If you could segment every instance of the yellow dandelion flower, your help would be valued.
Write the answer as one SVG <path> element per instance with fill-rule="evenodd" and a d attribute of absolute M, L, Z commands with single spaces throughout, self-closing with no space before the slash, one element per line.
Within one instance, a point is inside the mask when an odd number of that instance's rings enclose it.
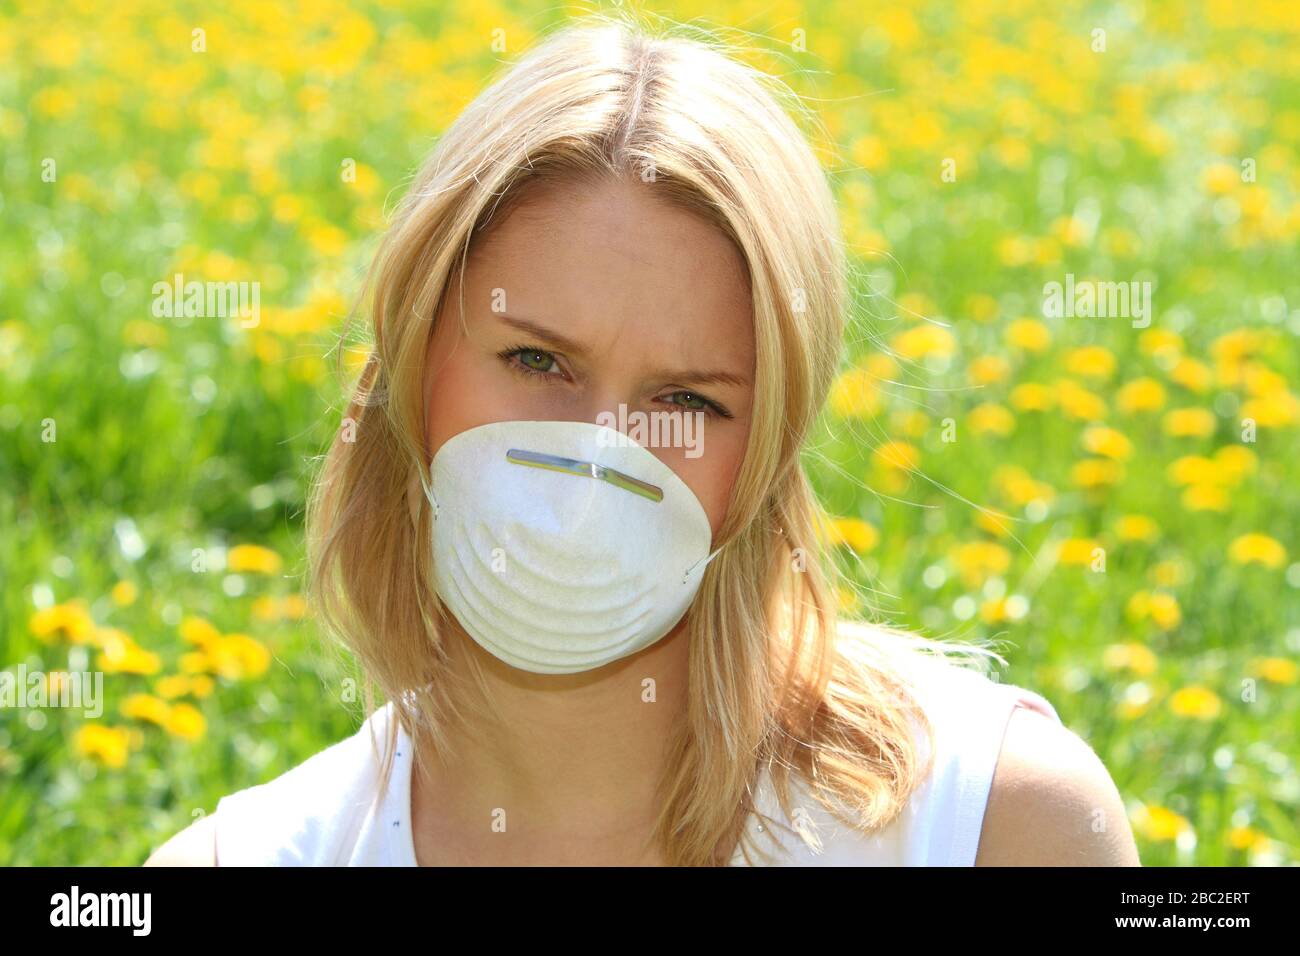
<path fill-rule="evenodd" d="M 1134 831 L 1143 838 L 1152 842 L 1171 842 L 1177 839 L 1181 834 L 1192 831 L 1191 825 L 1186 818 L 1170 809 L 1156 805 L 1143 805 L 1134 815 L 1131 821 Z"/>
<path fill-rule="evenodd" d="M 1065 564 L 1087 565 L 1094 561 L 1095 554 L 1101 546 L 1095 539 L 1087 538 L 1071 538 L 1061 542 L 1058 552 L 1058 562 Z"/>
<path fill-rule="evenodd" d="M 160 672 L 162 664 L 160 657 L 155 653 L 144 650 L 126 633 L 116 629 L 101 629 L 101 653 L 97 656 L 98 666 L 107 673 L 126 673 L 150 676 Z"/>
<path fill-rule="evenodd" d="M 890 433 L 906 435 L 912 437 L 920 437 L 924 435 L 930 426 L 929 419 L 924 413 L 916 409 L 896 409 L 890 415 Z"/>
<path fill-rule="evenodd" d="M 272 215 L 278 221 L 287 223 L 295 221 L 301 217 L 304 207 L 302 199 L 292 194 L 280 194 L 274 200 L 272 206 Z"/>
<path fill-rule="evenodd" d="M 1164 415 L 1163 424 L 1165 432 L 1174 437 L 1206 437 L 1213 433 L 1216 425 L 1215 415 L 1207 409 L 1192 407 L 1172 410 Z"/>
<path fill-rule="evenodd" d="M 1022 318 L 1009 323 L 1006 330 L 1006 341 L 1011 346 L 1025 351 L 1036 352 L 1043 352 L 1051 345 L 1051 334 L 1046 325 L 1034 319 Z"/>
<path fill-rule="evenodd" d="M 1271 428 L 1285 427 L 1300 421 L 1300 399 L 1286 390 L 1247 400 L 1241 404 L 1240 418 L 1252 420 L 1258 427 Z"/>
<path fill-rule="evenodd" d="M 1170 464 L 1165 471 L 1171 482 L 1182 485 L 1199 484 L 1212 484 L 1218 482 L 1222 473 L 1216 462 L 1203 456 L 1190 455 L 1181 457 Z"/>
<path fill-rule="evenodd" d="M 1294 660 L 1278 657 L 1253 658 L 1248 665 L 1250 673 L 1273 683 L 1286 684 L 1295 684 L 1297 680 L 1297 674 L 1300 670 Z"/>
<path fill-rule="evenodd" d="M 952 549 L 950 556 L 967 587 L 975 588 L 981 585 L 991 576 L 999 576 L 1006 573 L 1010 565 L 1011 556 L 1007 548 L 992 542 L 976 541 L 961 544 Z"/>
<path fill-rule="evenodd" d="M 195 616 L 188 616 L 182 620 L 179 629 L 182 639 L 201 648 L 205 648 L 220 639 L 220 632 L 214 625 L 202 618 Z"/>
<path fill-rule="evenodd" d="M 1227 841 L 1230 847 L 1237 850 L 1243 850 L 1251 852 L 1261 852 L 1267 850 L 1272 841 L 1262 832 L 1249 826 L 1239 826 L 1230 829 L 1227 836 Z"/>
<path fill-rule="evenodd" d="M 1055 490 L 1046 483 L 1035 480 L 1022 467 L 1011 465 L 1003 465 L 994 471 L 993 482 L 1003 495 L 1017 506 L 1022 507 L 1032 501 L 1039 500 L 1046 502 L 1053 500 L 1055 496 Z"/>
<path fill-rule="evenodd" d="M 1222 480 L 1227 484 L 1236 485 L 1246 476 L 1255 472 L 1258 466 L 1258 459 L 1254 453 L 1242 445 L 1228 445 L 1215 452 L 1214 464 Z"/>
<path fill-rule="evenodd" d="M 129 606 L 137 599 L 138 593 L 138 588 L 133 582 L 124 580 L 115 584 L 110 593 L 111 598 L 116 605 L 121 606 Z"/>
<path fill-rule="evenodd" d="M 192 705 L 185 703 L 179 703 L 171 707 L 166 720 L 165 729 L 172 735 L 187 740 L 193 741 L 202 738 L 206 729 L 206 722 L 201 712 Z"/>
<path fill-rule="evenodd" d="M 1116 396 L 1116 405 L 1122 412 L 1129 413 L 1156 411 L 1163 407 L 1166 399 L 1165 388 L 1152 378 L 1144 377 L 1130 381 L 1120 388 Z"/>
<path fill-rule="evenodd" d="M 179 669 L 182 673 L 191 675 L 208 673 L 215 670 L 213 661 L 207 653 L 195 651 L 182 654 L 179 659 L 178 664 Z"/>
<path fill-rule="evenodd" d="M 1000 623 L 1010 619 L 1007 598 L 990 599 L 985 601 L 981 604 L 979 612 L 982 620 L 987 623 Z"/>
<path fill-rule="evenodd" d="M 1084 488 L 1096 488 L 1118 484 L 1122 480 L 1123 472 L 1120 464 L 1107 458 L 1083 459 L 1071 468 L 1071 480 L 1078 486 Z"/>
<path fill-rule="evenodd" d="M 1242 374 L 1243 384 L 1248 394 L 1258 397 L 1263 397 L 1285 393 L 1287 389 L 1287 381 L 1285 377 L 1257 362 L 1250 362 L 1243 365 Z"/>
<path fill-rule="evenodd" d="M 1211 343 L 1209 353 L 1216 363 L 1233 365 L 1266 348 L 1269 342 L 1270 336 L 1261 330 L 1249 328 L 1239 328 L 1218 337 Z"/>
<path fill-rule="evenodd" d="M 1165 592 L 1155 592 L 1150 595 L 1148 606 L 1148 612 L 1150 617 L 1161 630 L 1169 631 L 1177 627 L 1182 622 L 1181 610 L 1175 597 Z"/>
<path fill-rule="evenodd" d="M 38 610 L 29 618 L 29 628 L 32 634 L 43 642 L 48 644 L 58 637 L 74 644 L 85 644 L 91 642 L 96 632 L 96 624 L 80 601 L 73 601 Z"/>
<path fill-rule="evenodd" d="M 898 376 L 900 369 L 898 362 L 891 356 L 884 352 L 873 352 L 859 362 L 857 367 L 864 369 L 878 381 L 892 381 Z"/>
<path fill-rule="evenodd" d="M 341 229 L 324 220 L 313 217 L 304 222 L 302 230 L 308 242 L 317 252 L 326 257 L 332 257 L 337 256 L 346 250 L 348 242 L 348 234 Z"/>
<path fill-rule="evenodd" d="M 1126 612 L 1130 619 L 1136 621 L 1151 620 L 1161 629 L 1167 631 L 1174 629 L 1182 621 L 1180 608 L 1175 597 L 1167 592 L 1141 590 L 1133 594 L 1126 604 Z"/>
<path fill-rule="evenodd" d="M 272 574 L 280 570 L 282 563 L 280 556 L 272 550 L 261 546 L 245 544 L 231 548 L 227 557 L 227 568 L 233 572 L 248 572 Z"/>
<path fill-rule="evenodd" d="M 1078 420 L 1093 421 L 1103 418 L 1106 413 L 1106 405 L 1100 397 L 1069 379 L 1062 379 L 1057 382 L 1057 397 L 1061 410 L 1066 416 Z"/>
<path fill-rule="evenodd" d="M 1065 357 L 1066 367 L 1071 374 L 1095 378 L 1108 378 L 1114 373 L 1116 366 L 1116 359 L 1110 351 L 1101 346 L 1087 346 L 1071 350 Z"/>
<path fill-rule="evenodd" d="M 308 606 L 304 596 L 296 594 L 284 596 L 280 604 L 280 612 L 283 617 L 296 620 L 305 618 L 308 613 Z"/>
<path fill-rule="evenodd" d="M 1208 511 L 1223 512 L 1228 510 L 1230 506 L 1228 494 L 1221 485 L 1202 482 L 1189 485 L 1181 497 L 1181 502 L 1184 508 L 1190 511 Z"/>
<path fill-rule="evenodd" d="M 1015 428 L 1015 419 L 1011 412 L 1003 406 L 995 403 L 983 403 L 972 408 L 968 416 L 968 425 L 975 434 L 984 434 L 1009 435 Z"/>
<path fill-rule="evenodd" d="M 1119 539 L 1126 541 L 1142 541 L 1149 542 L 1155 540 L 1159 534 L 1159 528 L 1155 521 L 1148 516 L 1137 514 L 1128 514 L 1120 517 L 1116 524 L 1116 532 Z"/>
<path fill-rule="evenodd" d="M 859 605 L 859 599 L 857 593 L 851 588 L 842 584 L 836 586 L 837 605 L 841 614 L 850 614 L 858 609 Z"/>
<path fill-rule="evenodd" d="M 1110 644 L 1103 651 L 1102 664 L 1105 669 L 1113 671 L 1127 670 L 1142 676 L 1148 676 L 1154 673 L 1158 666 L 1158 656 L 1145 645 L 1134 642 Z"/>
<path fill-rule="evenodd" d="M 1170 380 L 1192 392 L 1203 393 L 1209 389 L 1213 382 L 1213 376 L 1209 367 L 1203 363 L 1191 358 L 1183 357 L 1176 362 L 1169 372 Z"/>
<path fill-rule="evenodd" d="M 970 364 L 969 373 L 972 382 L 982 385 L 990 385 L 1004 381 L 1010 373 L 1010 366 L 1006 359 L 999 356 L 987 355 L 976 359 Z"/>
<path fill-rule="evenodd" d="M 269 668 L 270 652 L 265 646 L 246 634 L 229 634 L 224 636 L 215 644 L 209 647 L 207 651 L 215 672 L 221 676 L 233 679 L 243 679 L 261 676 Z"/>
<path fill-rule="evenodd" d="M 1238 536 L 1229 547 L 1230 560 L 1238 564 L 1258 563 L 1271 568 L 1281 567 L 1286 561 L 1286 550 L 1280 542 L 1270 536 L 1259 533 L 1252 533 Z"/>
<path fill-rule="evenodd" d="M 918 466 L 920 458 L 919 450 L 914 446 L 908 443 L 900 441 L 888 441 L 875 449 L 874 454 L 878 464 L 890 468 L 902 470 L 913 470 Z"/>
<path fill-rule="evenodd" d="M 74 749 L 80 756 L 93 759 L 110 768 L 120 768 L 126 764 L 130 748 L 130 736 L 125 729 L 92 723 L 82 726 L 76 733 L 73 740 Z"/>
<path fill-rule="evenodd" d="M 1054 265 L 1060 262 L 1062 257 L 1062 250 L 1060 242 L 1053 238 L 1044 236 L 1034 239 L 1034 261 L 1041 266 Z"/>
<path fill-rule="evenodd" d="M 966 312 L 973 320 L 987 323 L 996 319 L 999 312 L 999 305 L 995 298 L 985 293 L 975 293 L 968 296 L 965 301 Z"/>
<path fill-rule="evenodd" d="M 121 711 L 123 715 L 130 718 L 148 721 L 161 726 L 166 722 L 170 705 L 160 697 L 143 693 L 134 693 L 126 697 L 121 706 Z"/>
<path fill-rule="evenodd" d="M 997 249 L 1000 262 L 1004 265 L 1011 267 L 1023 266 L 1032 259 L 1034 252 L 1034 247 L 1026 237 L 1017 235 L 1008 235 L 999 240 Z"/>
<path fill-rule="evenodd" d="M 1047 411 L 1053 407 L 1055 399 L 1053 392 L 1048 386 L 1036 383 L 1024 383 L 1013 389 L 1009 396 L 1009 401 L 1013 408 L 1019 411 Z"/>
<path fill-rule="evenodd" d="M 1133 451 L 1132 443 L 1120 432 L 1112 428 L 1098 425 L 1087 428 L 1082 435 L 1082 442 L 1086 450 L 1094 454 L 1117 460 L 1131 458 Z"/>
<path fill-rule="evenodd" d="M 1169 698 L 1169 706 L 1175 715 L 1193 719 L 1210 720 L 1216 718 L 1222 712 L 1222 702 L 1219 696 L 1207 687 L 1196 685 L 1180 688 Z"/>
<path fill-rule="evenodd" d="M 261 596 L 254 600 L 250 606 L 250 612 L 255 619 L 266 621 L 276 620 L 280 617 L 279 602 L 272 596 Z"/>
<path fill-rule="evenodd" d="M 1053 222 L 1050 228 L 1055 238 L 1065 245 L 1076 247 L 1084 245 L 1089 241 L 1091 233 L 1085 222 L 1071 215 L 1057 217 Z"/>
<path fill-rule="evenodd" d="M 901 332 L 891 340 L 891 347 L 895 353 L 905 359 L 914 360 L 932 355 L 949 356 L 956 351 L 956 339 L 947 328 L 931 322 L 927 322 Z"/>
<path fill-rule="evenodd" d="M 1152 356 L 1162 353 L 1178 353 L 1183 349 L 1183 340 L 1181 336 L 1170 330 L 1158 328 L 1148 328 L 1141 333 L 1138 340 L 1140 350 L 1145 354 Z"/>
<path fill-rule="evenodd" d="M 829 540 L 832 545 L 846 545 L 858 553 L 865 553 L 873 549 L 879 542 L 879 532 L 874 526 L 863 520 L 855 518 L 834 518 L 829 525 Z"/>
<path fill-rule="evenodd" d="M 907 292 L 898 299 L 897 304 L 899 313 L 905 318 L 914 320 L 931 317 L 938 311 L 938 306 L 932 299 L 922 292 Z"/>
<path fill-rule="evenodd" d="M 1226 162 L 1216 162 L 1207 167 L 1203 172 L 1201 181 L 1204 189 L 1214 195 L 1224 195 L 1240 185 L 1241 181 L 1239 172 L 1236 168 Z"/>
<path fill-rule="evenodd" d="M 172 700 L 190 693 L 192 677 L 186 675 L 178 674 L 176 675 L 168 675 L 158 679 L 154 685 L 155 692 L 160 697 L 166 700 Z"/>
<path fill-rule="evenodd" d="M 877 379 L 864 369 L 854 368 L 846 371 L 838 376 L 832 386 L 828 400 L 830 407 L 834 414 L 841 418 L 868 417 L 879 411 L 881 403 Z"/>

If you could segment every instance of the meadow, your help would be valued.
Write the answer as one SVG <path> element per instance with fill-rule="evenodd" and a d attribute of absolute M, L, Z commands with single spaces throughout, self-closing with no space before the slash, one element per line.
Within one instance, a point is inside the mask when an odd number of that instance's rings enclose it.
<path fill-rule="evenodd" d="M 1001 640 L 1010 666 L 1001 679 L 1039 690 L 1102 757 L 1124 796 L 1145 865 L 1293 865 L 1300 861 L 1300 480 L 1296 466 L 1300 420 L 1300 8 L 1287 0 L 828 3 L 724 0 L 655 3 L 642 14 L 718 27 L 745 60 L 778 74 L 805 100 L 853 257 L 856 306 L 842 370 L 807 458 L 847 575 L 842 610 L 948 638 Z M 554 23 L 594 7 L 491 0 L 405 10 L 397 2 L 17 3 L 0 10 L 0 669 L 39 675 L 39 691 L 58 695 L 61 671 L 103 673 L 102 714 L 54 706 L 0 706 L 0 864 L 134 864 L 223 795 L 274 777 L 354 730 L 362 702 L 338 700 L 352 664 L 318 634 L 302 592 L 304 495 L 367 343 L 344 324 L 387 214 L 438 135 L 498 69 Z M 155 286 L 178 275 L 259 287 L 258 321 L 157 313 Z"/>

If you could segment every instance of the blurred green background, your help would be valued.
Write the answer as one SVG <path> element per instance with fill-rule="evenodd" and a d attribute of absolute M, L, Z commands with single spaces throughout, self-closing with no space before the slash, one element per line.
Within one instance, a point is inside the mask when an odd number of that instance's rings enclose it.
<path fill-rule="evenodd" d="M 847 359 L 808 461 L 838 539 L 837 557 L 864 588 L 842 592 L 845 614 L 874 614 L 937 637 L 1005 639 L 1009 681 L 1040 691 L 1105 760 L 1126 800 L 1146 865 L 1293 864 L 1300 860 L 1297 671 L 1300 642 L 1300 483 L 1296 478 L 1300 312 L 1300 8 L 1290 1 L 828 4 L 721 0 L 641 7 L 645 16 L 723 26 L 749 62 L 782 75 L 817 114 L 816 147 L 834 181 L 860 294 Z M 321 645 L 301 596 L 303 499 L 308 480 L 338 421 L 347 375 L 366 353 L 363 340 L 333 350 L 385 216 L 436 137 L 500 67 L 556 21 L 599 8 L 532 3 L 238 3 L 0 4 L 0 669 L 103 671 L 104 714 L 52 707 L 0 707 L 0 864 L 133 864 L 225 794 L 270 779 L 353 730 L 358 708 L 338 705 L 347 662 Z M 190 279 L 260 283 L 260 321 L 155 316 L 153 286 L 179 273 Z M 1043 285 L 1076 280 L 1152 282 L 1152 320 L 1044 316 Z"/>

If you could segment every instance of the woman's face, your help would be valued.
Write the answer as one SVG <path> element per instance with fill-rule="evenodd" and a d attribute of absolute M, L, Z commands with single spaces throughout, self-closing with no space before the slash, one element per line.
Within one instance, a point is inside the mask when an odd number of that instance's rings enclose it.
<path fill-rule="evenodd" d="M 464 329 L 458 320 L 459 290 L 454 280 L 429 342 L 426 366 L 426 446 L 431 456 L 453 435 L 480 425 L 507 420 L 564 420 L 598 422 L 628 432 L 674 470 L 702 502 L 715 535 L 726 515 L 729 497 L 746 445 L 752 411 L 754 339 L 749 288 L 741 254 L 713 224 L 650 196 L 653 185 L 619 183 L 541 188 L 518 205 L 469 255 L 464 278 Z M 648 433 L 683 436 L 674 447 L 658 447 L 637 435 L 633 422 L 666 421 L 665 415 L 690 417 L 677 428 Z"/>

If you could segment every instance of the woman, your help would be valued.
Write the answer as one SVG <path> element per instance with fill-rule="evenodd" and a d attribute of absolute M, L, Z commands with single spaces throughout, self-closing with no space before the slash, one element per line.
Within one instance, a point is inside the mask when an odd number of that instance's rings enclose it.
<path fill-rule="evenodd" d="M 441 140 L 400 208 L 370 275 L 375 347 L 312 497 L 308 517 L 312 596 L 326 628 L 346 644 L 388 701 L 357 733 L 266 784 L 235 793 L 151 856 L 152 864 L 1135 865 L 1138 859 L 1121 800 L 1104 766 L 1040 695 L 989 677 L 990 652 L 838 620 L 818 506 L 798 457 L 838 366 L 848 300 L 845 258 L 831 194 L 821 168 L 771 80 L 702 43 L 603 22 L 558 31 L 473 102 Z"/>

